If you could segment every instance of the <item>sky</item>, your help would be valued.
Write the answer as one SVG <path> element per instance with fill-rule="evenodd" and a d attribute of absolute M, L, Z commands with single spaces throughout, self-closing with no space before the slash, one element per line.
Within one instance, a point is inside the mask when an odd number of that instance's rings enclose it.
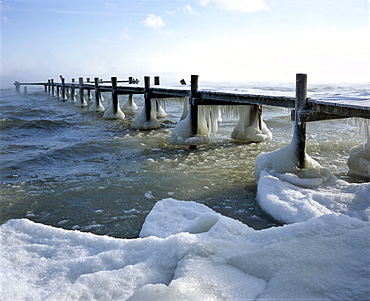
<path fill-rule="evenodd" d="M 176 83 L 183 78 L 189 81 L 191 74 L 198 74 L 200 81 L 228 82 L 235 81 L 295 81 L 295 73 L 307 73 L 310 82 L 370 82 L 370 0 L 0 0 L 1 26 L 1 87 L 11 86 L 14 81 L 45 81 L 51 77 L 58 81 L 60 73 L 68 80 L 73 77 L 97 77 L 109 79 L 112 75 L 124 80 L 129 76 L 141 78 L 145 75 L 152 76 L 161 75 L 161 84 Z"/>

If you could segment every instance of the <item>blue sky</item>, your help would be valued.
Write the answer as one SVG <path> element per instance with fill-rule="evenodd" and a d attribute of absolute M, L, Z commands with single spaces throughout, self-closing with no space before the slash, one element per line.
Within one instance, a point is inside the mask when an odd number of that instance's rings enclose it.
<path fill-rule="evenodd" d="M 199 74 L 202 81 L 294 81 L 295 73 L 308 73 L 310 81 L 370 81 L 370 0 L 1 0 L 1 78 L 3 86 L 16 81 L 43 81 L 63 75 L 67 78 L 83 76 L 108 78 L 114 76 L 125 78 L 130 75 L 140 78 L 144 75 L 161 75 L 163 84 L 177 81 L 182 78 L 189 79 L 191 74 Z"/>

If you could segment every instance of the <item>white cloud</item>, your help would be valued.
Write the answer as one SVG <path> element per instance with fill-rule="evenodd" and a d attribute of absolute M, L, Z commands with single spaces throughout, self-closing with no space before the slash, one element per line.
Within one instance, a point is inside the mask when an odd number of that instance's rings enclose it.
<path fill-rule="evenodd" d="M 146 19 L 141 22 L 145 24 L 145 26 L 153 28 L 160 28 L 164 26 L 164 22 L 160 16 L 157 16 L 153 14 L 149 14 Z"/>
<path fill-rule="evenodd" d="M 183 9 L 184 13 L 188 14 L 192 14 L 194 13 L 194 9 L 188 4 L 184 6 Z"/>
<path fill-rule="evenodd" d="M 267 5 L 264 0 L 199 0 L 200 5 L 207 7 L 213 7 L 226 10 L 232 10 L 239 11 L 244 13 L 248 13 L 257 11 L 262 10 L 268 10 L 269 8 Z"/>
<path fill-rule="evenodd" d="M 121 40 L 125 40 L 129 38 L 128 31 L 129 31 L 128 28 L 126 28 L 120 32 L 119 35 L 119 39 Z"/>

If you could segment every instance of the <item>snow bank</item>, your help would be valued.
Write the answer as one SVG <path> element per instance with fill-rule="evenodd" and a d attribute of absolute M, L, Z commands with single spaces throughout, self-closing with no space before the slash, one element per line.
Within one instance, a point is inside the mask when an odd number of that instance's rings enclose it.
<path fill-rule="evenodd" d="M 327 215 L 301 223 L 263 230 L 255 231 L 239 222 L 223 216 L 200 204 L 167 199 L 158 202 L 148 216 L 142 230 L 142 235 L 150 237 L 125 240 L 54 228 L 24 220 L 11 220 L 0 227 L 1 243 L 1 295 L 4 300 L 78 300 L 238 300 L 297 299 L 366 300 L 370 293 L 368 282 L 370 276 L 369 235 L 370 223 L 346 216 Z"/>

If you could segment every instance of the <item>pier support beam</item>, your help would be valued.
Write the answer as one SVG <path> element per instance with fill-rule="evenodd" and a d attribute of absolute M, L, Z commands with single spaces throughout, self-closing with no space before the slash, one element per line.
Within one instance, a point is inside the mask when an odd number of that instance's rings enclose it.
<path fill-rule="evenodd" d="M 196 136 L 197 135 L 198 127 L 198 106 L 196 103 L 197 96 L 198 90 L 198 85 L 199 75 L 191 75 L 191 94 L 189 100 L 190 119 L 191 121 L 191 132 L 192 136 Z M 190 145 L 189 149 L 196 149 L 197 145 Z"/>
<path fill-rule="evenodd" d="M 77 101 L 75 95 L 76 97 L 75 87 L 74 82 L 75 84 L 75 80 L 74 78 L 70 79 L 72 80 L 72 83 L 70 89 L 70 95 L 68 99 L 69 102 L 71 102 L 75 103 Z"/>
<path fill-rule="evenodd" d="M 91 89 L 87 89 L 87 100 L 90 101 L 92 100 Z M 90 83 L 90 78 L 86 78 L 87 83 Z"/>
<path fill-rule="evenodd" d="M 150 89 L 150 78 L 149 76 L 145 76 L 144 79 L 144 85 L 145 89 L 144 93 L 145 109 L 146 115 L 145 113 L 146 119 L 146 121 L 150 121 L 151 117 L 152 106 L 151 101 L 149 87 Z"/>
<path fill-rule="evenodd" d="M 48 94 L 52 93 L 51 92 L 51 81 L 52 80 L 48 79 Z"/>
<path fill-rule="evenodd" d="M 121 110 L 119 106 L 118 96 L 117 87 L 117 77 L 111 77 L 112 89 L 112 100 L 111 107 L 104 113 L 103 118 L 106 119 L 114 120 L 117 119 L 124 119 L 125 117 L 125 115 Z"/>
<path fill-rule="evenodd" d="M 14 84 L 15 86 L 15 90 L 16 94 L 20 94 L 20 84 L 17 80 Z"/>
<path fill-rule="evenodd" d="M 65 79 L 61 74 L 60 76 L 61 82 L 61 86 L 62 100 L 65 101 L 67 100 L 66 91 L 65 83 Z"/>
<path fill-rule="evenodd" d="M 86 107 L 87 105 L 87 103 L 84 98 L 83 80 L 83 77 L 79 77 L 79 99 L 76 103 L 75 105 L 78 106 L 82 107 Z"/>
<path fill-rule="evenodd" d="M 137 110 L 137 106 L 134 101 L 133 98 L 133 94 L 129 94 L 128 97 L 128 101 L 124 104 L 123 109 L 127 111 L 133 111 Z M 129 84 L 133 84 L 133 77 L 131 76 L 129 77 L 128 78 L 128 82 Z"/>
<path fill-rule="evenodd" d="M 51 79 L 51 93 L 54 98 L 55 95 L 55 90 L 54 79 Z"/>
<path fill-rule="evenodd" d="M 295 121 L 293 139 L 296 147 L 297 161 L 297 168 L 305 168 L 306 143 L 306 122 L 302 121 L 300 116 L 301 112 L 307 108 L 307 74 L 296 74 L 296 89 L 295 112 Z"/>
<path fill-rule="evenodd" d="M 89 111 L 101 112 L 105 111 L 105 109 L 103 105 L 101 103 L 101 93 L 99 85 L 99 78 L 97 77 L 94 78 L 95 90 L 95 100 L 91 106 L 90 105 Z"/>
<path fill-rule="evenodd" d="M 167 116 L 167 114 L 163 108 L 161 106 L 158 99 L 155 102 L 156 117 L 159 118 L 163 118 Z M 155 76 L 154 79 L 154 85 L 160 85 L 160 78 L 159 76 Z"/>
<path fill-rule="evenodd" d="M 150 82 L 150 77 L 145 75 L 144 80 L 144 103 L 145 101 L 144 107 L 140 113 L 131 125 L 132 130 L 133 129 L 140 130 L 151 130 L 160 128 L 160 124 L 157 119 L 156 116 L 155 111 L 153 111 L 152 103 L 151 99 Z"/>

